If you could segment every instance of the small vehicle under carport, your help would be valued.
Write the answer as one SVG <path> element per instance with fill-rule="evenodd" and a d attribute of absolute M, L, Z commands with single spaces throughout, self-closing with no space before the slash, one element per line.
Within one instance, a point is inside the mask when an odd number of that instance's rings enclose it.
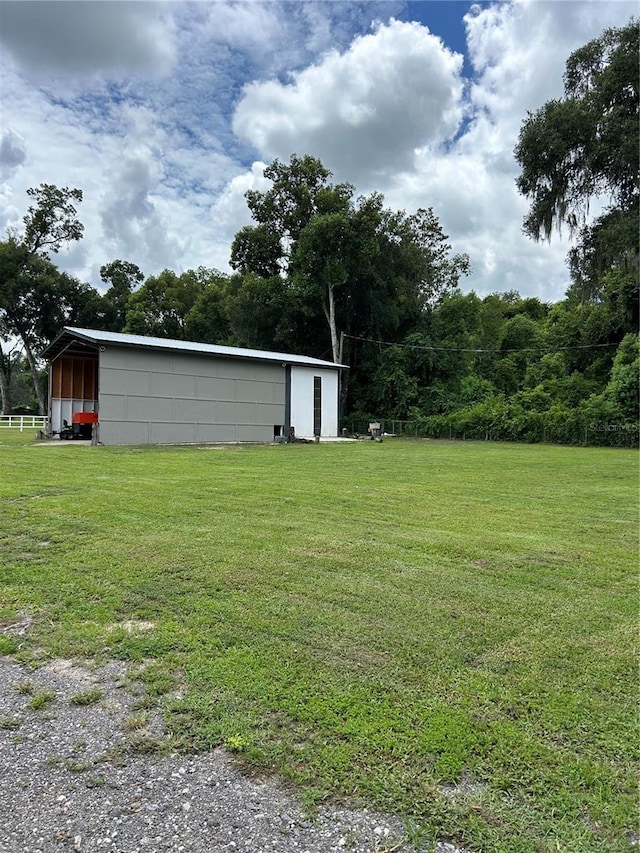
<path fill-rule="evenodd" d="M 95 412 L 75 412 L 72 416 L 72 422 L 70 426 L 65 419 L 63 428 L 59 433 L 60 440 L 65 440 L 80 439 L 91 440 L 92 438 L 94 424 L 98 424 L 98 414 Z"/>

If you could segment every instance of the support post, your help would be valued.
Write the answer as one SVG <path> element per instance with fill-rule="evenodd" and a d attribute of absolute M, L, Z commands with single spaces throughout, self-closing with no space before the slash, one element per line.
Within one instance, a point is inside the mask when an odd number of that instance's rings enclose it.
<path fill-rule="evenodd" d="M 285 441 L 289 440 L 291 425 L 291 364 L 285 364 L 285 398 L 284 431 Z"/>

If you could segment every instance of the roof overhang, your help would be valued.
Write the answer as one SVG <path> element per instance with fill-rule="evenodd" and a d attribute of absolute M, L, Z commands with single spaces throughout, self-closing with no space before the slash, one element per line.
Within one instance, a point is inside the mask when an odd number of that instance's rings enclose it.
<path fill-rule="evenodd" d="M 64 329 L 42 353 L 41 356 L 49 361 L 53 361 L 61 355 L 66 353 L 70 354 L 95 353 L 98 347 L 98 343 L 84 336 L 73 333 L 69 329 Z"/>
<path fill-rule="evenodd" d="M 347 370 L 348 366 L 305 356 L 288 353 L 265 351 L 160 338 L 70 327 L 66 327 L 43 352 L 42 357 L 52 361 L 73 347 L 75 352 L 77 347 L 84 348 L 87 353 L 106 346 L 113 346 L 189 354 L 208 357 L 255 361 L 321 369 Z"/>

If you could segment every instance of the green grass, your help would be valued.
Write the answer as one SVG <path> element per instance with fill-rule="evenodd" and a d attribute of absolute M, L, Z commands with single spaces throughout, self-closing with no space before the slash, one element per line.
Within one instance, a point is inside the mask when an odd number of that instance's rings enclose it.
<path fill-rule="evenodd" d="M 167 730 L 162 747 L 202 750 L 225 744 L 244 762 L 276 772 L 297 785 L 308 803 L 339 796 L 399 813 L 421 840 L 454 839 L 477 851 L 628 851 L 636 826 L 637 714 L 637 453 L 631 451 L 495 444 L 396 441 L 215 449 L 44 447 L 0 435 L 0 625 L 27 613 L 35 620 L 16 652 L 24 660 L 53 656 L 114 657 L 131 663 L 149 694 L 165 709 Z"/>

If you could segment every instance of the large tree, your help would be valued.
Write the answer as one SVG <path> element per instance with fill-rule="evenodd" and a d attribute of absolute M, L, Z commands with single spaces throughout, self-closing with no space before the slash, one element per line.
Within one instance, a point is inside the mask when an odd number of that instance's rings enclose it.
<path fill-rule="evenodd" d="M 567 61 L 564 79 L 564 97 L 545 104 L 524 121 L 515 153 L 522 170 L 516 184 L 530 202 L 530 210 L 524 222 L 524 231 L 534 239 L 550 238 L 554 227 L 567 225 L 576 242 L 567 257 L 572 283 L 567 293 L 567 303 L 555 317 L 550 339 L 574 348 L 566 351 L 567 369 L 576 370 L 598 383 L 605 382 L 613 363 L 615 348 L 627 333 L 638 331 L 638 250 L 640 185 L 638 163 L 638 136 L 640 73 L 638 60 L 640 27 L 633 18 L 626 27 L 610 29 L 572 54 Z M 589 207 L 596 201 L 605 208 L 592 221 L 588 220 Z"/>
<path fill-rule="evenodd" d="M 554 226 L 568 225 L 572 231 L 585 224 L 590 202 L 596 195 L 610 198 L 610 209 L 637 218 L 639 184 L 638 180 L 639 24 L 633 19 L 626 27 L 606 30 L 602 35 L 571 54 L 566 64 L 563 98 L 549 101 L 534 113 L 530 113 L 522 127 L 515 153 L 522 170 L 517 182 L 518 187 L 532 204 L 524 223 L 525 232 L 535 239 L 549 238 Z M 637 242 L 636 227 L 633 248 Z"/>
<path fill-rule="evenodd" d="M 312 218 L 302 230 L 294 254 L 297 280 L 305 289 L 313 301 L 317 301 L 321 307 L 329 329 L 333 362 L 341 362 L 342 354 L 339 344 L 336 308 L 336 291 L 342 289 L 348 283 L 354 259 L 354 231 L 352 225 L 352 219 L 347 212 L 320 214 Z"/>
<path fill-rule="evenodd" d="M 60 295 L 56 289 L 55 267 L 48 260 L 48 253 L 57 253 L 64 244 L 82 239 L 83 226 L 78 219 L 76 205 L 82 201 L 82 191 L 78 189 L 60 188 L 50 184 L 42 184 L 38 187 L 28 189 L 27 193 L 33 201 L 23 219 L 24 227 L 22 235 L 10 234 L 9 239 L 2 244 L 0 255 L 0 333 L 17 337 L 21 340 L 32 376 L 41 415 L 46 413 L 45 396 L 38 378 L 37 349 L 42 342 L 42 333 L 47 312 L 55 310 Z M 0 389 L 6 382 L 0 377 Z"/>
<path fill-rule="evenodd" d="M 260 289 L 268 298 L 268 306 L 282 312 L 282 298 L 286 293 L 290 305 L 294 303 L 307 315 L 320 307 L 311 305 L 318 297 L 329 325 L 334 360 L 339 360 L 333 295 L 336 275 L 344 275 L 344 261 L 346 220 L 352 205 L 353 186 L 345 183 L 329 184 L 331 174 L 317 158 L 307 155 L 300 157 L 294 154 L 287 165 L 276 160 L 264 169 L 264 176 L 271 181 L 271 187 L 265 191 L 250 190 L 246 194 L 247 202 L 256 225 L 246 226 L 239 231 L 232 244 L 231 266 L 244 277 L 250 290 Z M 322 282 L 318 282 L 319 290 L 293 286 L 294 276 L 301 271 L 301 252 L 305 255 L 317 274 L 322 275 Z M 316 262 L 318 241 L 324 246 L 333 243 L 333 275 L 325 265 L 320 274 L 321 261 Z M 237 291 L 241 296 L 247 289 L 243 282 Z M 256 277 L 264 279 L 266 285 L 259 287 Z M 274 329 L 274 344 L 282 334 Z M 247 302 L 246 307 L 251 312 L 251 307 Z"/>
<path fill-rule="evenodd" d="M 39 255 L 33 256 L 27 264 L 23 264 L 24 254 L 20 243 L 11 238 L 0 244 L 0 335 L 6 339 L 18 339 L 30 371 L 41 415 L 46 409 L 45 393 L 40 378 L 38 354 L 64 325 L 92 325 L 100 309 L 101 297 L 92 287 L 61 271 L 48 259 Z M 6 413 L 11 407 L 11 398 L 4 388 L 7 377 L 0 377 L 0 388 L 3 394 L 3 407 Z M 7 362 L 3 357 L 0 369 Z"/>
<path fill-rule="evenodd" d="M 340 343 L 342 335 L 394 335 L 409 318 L 415 322 L 422 309 L 456 284 L 460 275 L 468 270 L 466 256 L 451 257 L 447 240 L 431 208 L 411 215 L 385 210 L 381 194 L 354 199 L 354 187 L 348 183 L 330 184 L 331 173 L 315 157 L 293 155 L 288 165 L 276 160 L 263 172 L 273 183 L 268 191 L 248 191 L 247 200 L 256 225 L 243 227 L 233 241 L 231 264 L 254 291 L 262 291 L 269 306 L 277 307 L 282 315 L 274 338 L 282 339 L 285 328 L 305 326 L 307 342 L 319 340 L 318 329 L 325 323 L 324 341 L 328 341 L 333 360 L 342 359 Z M 323 355 L 328 346 L 323 342 L 314 354 Z M 271 283 L 259 288 L 257 279 Z M 292 328 L 291 342 L 299 336 Z M 314 318 L 314 329 L 309 329 L 309 321 Z M 246 291 L 243 283 L 237 293 Z M 283 302 L 293 310 L 282 309 Z"/>
<path fill-rule="evenodd" d="M 329 184 L 331 173 L 317 158 L 307 155 L 300 157 L 293 154 L 288 165 L 276 160 L 264 169 L 264 176 L 272 182 L 270 189 L 264 192 L 251 190 L 246 193 L 247 202 L 255 222 L 266 227 L 269 233 L 278 240 L 280 270 L 286 271 L 288 259 L 303 229 L 313 217 L 343 210 L 353 195 L 353 186 L 345 183 L 333 185 Z"/>

